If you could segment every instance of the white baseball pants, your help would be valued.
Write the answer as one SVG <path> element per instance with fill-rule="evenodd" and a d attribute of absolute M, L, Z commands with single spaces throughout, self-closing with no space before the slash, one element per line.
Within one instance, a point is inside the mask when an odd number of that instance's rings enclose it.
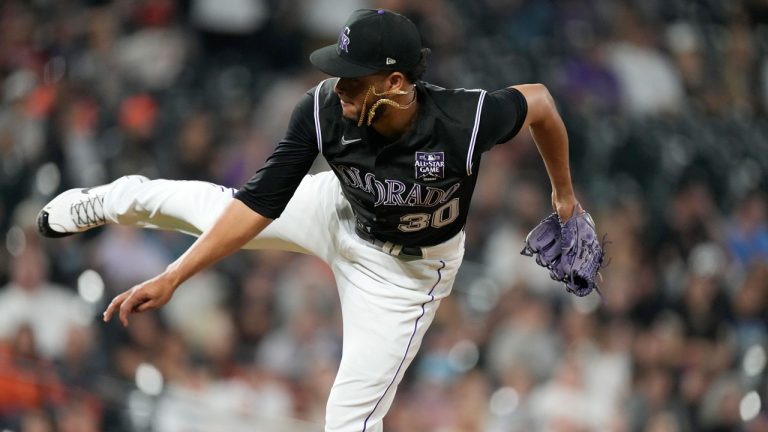
<path fill-rule="evenodd" d="M 383 432 L 382 420 L 391 405 L 398 385 L 417 351 L 442 299 L 449 295 L 464 252 L 464 232 L 440 245 L 424 248 L 424 258 L 394 257 L 355 235 L 355 218 L 335 175 L 331 171 L 305 177 L 282 215 L 243 248 L 250 249 L 274 249 L 300 252 L 315 255 L 330 265 L 336 278 L 343 318 L 343 346 L 341 362 L 327 405 L 325 432 Z M 235 190 L 205 182 L 160 180 L 140 182 L 124 177 L 114 182 L 104 201 L 105 215 L 114 223 L 149 228 L 172 230 L 197 235 L 211 227 L 232 198 Z"/>

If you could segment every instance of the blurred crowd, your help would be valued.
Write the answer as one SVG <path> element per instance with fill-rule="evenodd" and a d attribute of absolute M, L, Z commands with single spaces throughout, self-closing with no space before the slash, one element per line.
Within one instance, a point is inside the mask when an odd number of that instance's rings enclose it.
<path fill-rule="evenodd" d="M 112 226 L 52 242 L 37 236 L 34 217 L 43 204 L 64 189 L 102 184 L 124 174 L 139 173 L 154 178 L 199 179 L 237 188 L 259 167 L 282 134 L 296 99 L 323 77 L 308 66 L 307 53 L 334 40 L 351 9 L 380 6 L 403 13 L 417 23 L 432 54 L 426 80 L 442 86 L 493 89 L 524 82 L 544 82 L 555 97 L 570 134 L 573 175 L 579 197 L 606 236 L 610 263 L 603 271 L 603 296 L 571 297 L 530 259 L 519 255 L 525 233 L 550 212 L 548 178 L 528 132 L 486 154 L 467 226 L 467 256 L 451 296 L 443 304 L 385 422 L 388 432 L 768 432 L 768 198 L 768 2 L 764 0 L 381 0 L 0 0 L 0 363 L 0 430 L 31 432 L 150 431 L 321 431 L 325 403 L 341 353 L 340 314 L 332 273 L 312 257 L 278 252 L 240 252 L 184 285 L 161 312 L 136 316 L 127 329 L 99 319 L 110 297 L 160 272 L 194 240 L 183 235 Z"/>

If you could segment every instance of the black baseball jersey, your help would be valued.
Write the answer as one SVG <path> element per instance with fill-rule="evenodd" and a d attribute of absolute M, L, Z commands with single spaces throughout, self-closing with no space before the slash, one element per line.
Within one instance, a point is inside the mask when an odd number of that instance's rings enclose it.
<path fill-rule="evenodd" d="M 351 205 L 360 226 L 378 239 L 406 246 L 429 246 L 443 242 L 458 233 L 464 226 L 476 182 L 482 153 L 497 144 L 508 141 L 520 130 L 527 114 L 527 104 L 523 95 L 515 89 L 504 89 L 492 92 L 481 90 L 445 89 L 423 82 L 416 83 L 418 106 L 417 119 L 409 131 L 398 139 L 389 140 L 379 134 L 371 127 L 358 127 L 357 122 L 343 118 L 340 100 L 333 90 L 338 79 L 328 79 L 309 91 L 297 105 L 292 115 L 286 135 L 262 168 L 234 195 L 255 211 L 266 217 L 278 218 L 319 152 L 323 155 L 339 179 L 344 193 Z"/>

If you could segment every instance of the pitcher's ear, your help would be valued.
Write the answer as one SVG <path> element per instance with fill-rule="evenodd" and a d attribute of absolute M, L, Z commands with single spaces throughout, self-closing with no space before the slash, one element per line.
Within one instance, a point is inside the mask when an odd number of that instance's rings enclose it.
<path fill-rule="evenodd" d="M 386 79 L 388 86 L 392 89 L 396 89 L 403 90 L 408 84 L 407 80 L 403 73 L 398 71 L 396 71 L 389 74 Z"/>

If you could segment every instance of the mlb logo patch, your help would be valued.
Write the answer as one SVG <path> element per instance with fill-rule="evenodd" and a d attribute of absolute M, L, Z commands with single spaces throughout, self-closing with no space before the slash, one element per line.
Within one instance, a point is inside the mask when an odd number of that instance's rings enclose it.
<path fill-rule="evenodd" d="M 444 167 L 445 165 L 444 152 L 415 152 L 415 174 L 416 180 L 431 181 L 444 178 Z"/>

